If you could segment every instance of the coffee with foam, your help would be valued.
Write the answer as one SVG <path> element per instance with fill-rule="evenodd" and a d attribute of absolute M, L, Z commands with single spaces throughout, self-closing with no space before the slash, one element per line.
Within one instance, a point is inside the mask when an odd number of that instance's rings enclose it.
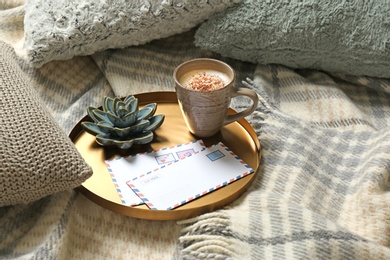
<path fill-rule="evenodd" d="M 208 58 L 200 58 L 187 61 L 177 66 L 173 73 L 174 82 L 179 106 L 182 112 L 184 120 L 190 132 L 198 137 L 209 137 L 215 135 L 224 126 L 247 116 L 256 109 L 258 101 L 257 93 L 246 88 L 238 87 L 234 87 L 235 78 L 235 73 L 232 67 L 221 61 Z M 228 113 L 231 99 L 240 96 L 246 96 L 252 100 L 253 104 L 247 108 L 237 113 L 232 114 Z"/>
<path fill-rule="evenodd" d="M 186 73 L 179 80 L 180 84 L 186 88 L 196 91 L 200 91 L 204 92 L 213 91 L 224 87 L 231 81 L 228 75 L 216 70 L 204 69 L 199 69 L 197 70 L 193 70 Z"/>

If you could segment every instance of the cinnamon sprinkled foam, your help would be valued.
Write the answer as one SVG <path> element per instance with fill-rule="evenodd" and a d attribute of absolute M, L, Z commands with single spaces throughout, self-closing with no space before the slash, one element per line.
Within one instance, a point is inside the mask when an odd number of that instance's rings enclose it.
<path fill-rule="evenodd" d="M 204 92 L 213 91 L 224 87 L 229 81 L 228 76 L 220 72 L 216 71 L 206 70 L 208 71 L 202 70 L 198 70 L 196 71 L 192 71 L 183 75 L 180 81 L 183 86 L 187 88 L 192 90 Z"/>

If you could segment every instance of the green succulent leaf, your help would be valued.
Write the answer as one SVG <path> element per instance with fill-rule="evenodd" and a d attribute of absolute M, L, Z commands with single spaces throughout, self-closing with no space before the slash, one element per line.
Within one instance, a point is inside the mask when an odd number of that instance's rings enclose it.
<path fill-rule="evenodd" d="M 103 132 L 107 132 L 112 137 L 124 138 L 141 133 L 151 124 L 148 120 L 143 120 L 137 124 L 125 128 L 121 128 L 109 126 L 99 126 L 101 127 Z"/>
<path fill-rule="evenodd" d="M 114 126 L 111 122 L 105 121 L 101 121 L 96 124 L 99 126 L 114 127 Z"/>
<path fill-rule="evenodd" d="M 128 110 L 124 107 L 123 106 L 119 108 L 118 108 L 117 112 L 117 116 L 120 118 L 121 118 L 127 114 L 128 114 Z"/>
<path fill-rule="evenodd" d="M 114 99 L 110 97 L 106 96 L 105 98 L 104 96 L 103 102 L 103 106 L 102 104 L 103 111 L 108 112 L 114 114 L 116 113 L 112 110 L 112 105 L 114 101 Z"/>
<path fill-rule="evenodd" d="M 110 122 L 111 123 L 115 126 L 117 121 L 120 120 L 118 117 L 108 112 L 103 111 L 98 109 L 96 109 L 92 111 L 96 118 L 100 119 L 100 121 Z"/>
<path fill-rule="evenodd" d="M 125 140 L 121 140 L 111 139 L 104 136 L 98 135 L 96 136 L 96 140 L 100 145 L 105 146 L 116 146 L 122 149 L 128 149 L 134 144 L 135 140 L 133 139 Z"/>
<path fill-rule="evenodd" d="M 133 138 L 135 144 L 143 144 L 150 143 L 153 139 L 154 135 L 153 132 L 145 132 L 143 133 L 138 135 Z"/>
<path fill-rule="evenodd" d="M 107 136 L 108 132 L 108 131 L 103 128 L 102 128 L 96 124 L 91 122 L 82 122 L 81 125 L 85 131 L 93 135 L 102 135 Z"/>
<path fill-rule="evenodd" d="M 138 110 L 138 100 L 139 99 L 136 98 L 128 100 L 128 102 L 125 102 L 126 106 L 126 108 L 130 114 L 130 112 L 135 112 L 135 114 Z"/>
<path fill-rule="evenodd" d="M 131 112 L 127 114 L 120 118 L 121 117 L 116 116 L 106 112 L 99 110 L 94 110 L 93 112 L 96 116 L 96 117 L 101 119 L 101 121 L 103 121 L 111 123 L 113 126 L 121 128 L 127 127 L 133 125 L 136 121 L 136 114 L 135 112 Z"/>
<path fill-rule="evenodd" d="M 150 125 L 143 130 L 145 131 L 153 131 L 162 125 L 163 122 L 166 116 L 161 114 L 159 115 L 154 116 L 149 119 Z"/>
<path fill-rule="evenodd" d="M 94 122 L 84 122 L 81 124 L 85 131 L 96 136 L 96 140 L 100 145 L 107 146 L 109 145 L 116 146 L 122 149 L 128 149 L 134 144 L 145 144 L 151 142 L 154 136 L 153 131 L 161 126 L 165 118 L 164 114 L 153 116 L 157 109 L 157 103 L 152 103 L 148 104 L 139 109 L 138 99 L 131 95 L 124 98 L 123 100 L 117 97 L 113 98 L 109 97 L 104 97 L 103 102 L 102 109 L 91 107 L 87 107 L 87 113 Z"/>
<path fill-rule="evenodd" d="M 122 128 L 125 129 L 126 133 L 125 135 L 133 135 L 138 133 L 142 133 L 150 124 L 150 121 L 146 120 L 142 120 L 136 124 L 131 126 L 127 128 Z"/>
<path fill-rule="evenodd" d="M 97 123 L 101 121 L 101 119 L 97 117 L 96 116 L 93 112 L 94 110 L 98 110 L 97 108 L 93 107 L 88 107 L 87 109 L 87 113 L 92 120 L 96 123 Z"/>
<path fill-rule="evenodd" d="M 132 95 L 128 95 L 130 96 L 126 96 L 124 100 L 124 101 L 126 105 L 130 104 L 131 101 L 132 103 L 132 100 L 137 99 Z"/>
<path fill-rule="evenodd" d="M 125 109 L 126 104 L 122 101 L 120 101 L 116 103 L 116 107 L 115 110 L 117 111 L 121 109 Z"/>
<path fill-rule="evenodd" d="M 132 125 L 137 122 L 136 117 L 136 112 L 130 112 L 124 116 L 114 123 L 115 125 L 115 126 L 123 128 L 123 127 L 127 127 Z"/>
<path fill-rule="evenodd" d="M 100 144 L 104 146 L 116 146 L 122 149 L 126 149 L 130 148 L 133 144 L 144 144 L 149 143 L 153 140 L 154 134 L 153 136 L 153 132 L 145 132 L 138 135 L 134 136 L 130 139 L 115 139 L 102 135 L 97 135 L 96 137 L 96 141 Z"/>
<path fill-rule="evenodd" d="M 120 102 L 122 102 L 120 98 L 119 97 L 115 97 L 111 105 L 110 111 L 111 110 L 113 115 L 118 116 L 117 109 L 119 101 Z"/>
<path fill-rule="evenodd" d="M 147 119 L 151 118 L 154 114 L 156 110 L 157 106 L 157 104 L 156 103 L 153 103 L 146 105 L 141 109 L 137 112 L 137 120 Z"/>

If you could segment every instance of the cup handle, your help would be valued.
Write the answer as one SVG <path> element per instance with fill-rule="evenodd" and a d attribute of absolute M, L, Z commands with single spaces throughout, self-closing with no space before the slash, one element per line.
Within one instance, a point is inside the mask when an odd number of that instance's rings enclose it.
<path fill-rule="evenodd" d="M 257 107 L 258 103 L 258 97 L 256 92 L 255 91 L 244 88 L 236 88 L 234 92 L 233 92 L 231 96 L 232 98 L 240 96 L 246 96 L 252 99 L 253 102 L 251 106 L 240 112 L 235 114 L 229 115 L 228 114 L 224 121 L 222 125 L 226 125 L 238 120 L 249 115 L 253 112 L 254 112 Z"/>

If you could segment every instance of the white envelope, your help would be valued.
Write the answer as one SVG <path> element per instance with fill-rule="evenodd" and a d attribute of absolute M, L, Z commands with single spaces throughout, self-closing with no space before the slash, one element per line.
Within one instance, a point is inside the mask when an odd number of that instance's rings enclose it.
<path fill-rule="evenodd" d="M 130 189 L 126 183 L 129 179 L 135 178 L 152 169 L 159 168 L 163 165 L 175 162 L 189 155 L 200 151 L 205 148 L 204 143 L 200 140 L 196 140 L 197 141 L 166 148 L 160 150 L 147 153 L 141 153 L 131 156 L 116 158 L 112 160 L 106 160 L 105 162 L 121 200 L 124 205 L 133 206 L 143 204 L 143 201 Z"/>
<path fill-rule="evenodd" d="M 167 210 L 175 208 L 226 185 L 254 172 L 252 168 L 244 162 L 227 147 L 223 143 L 218 144 L 191 155 L 175 163 L 165 165 L 162 167 L 148 172 L 141 176 L 128 181 L 127 183 L 133 190 L 145 203 L 150 209 L 159 210 Z"/>

